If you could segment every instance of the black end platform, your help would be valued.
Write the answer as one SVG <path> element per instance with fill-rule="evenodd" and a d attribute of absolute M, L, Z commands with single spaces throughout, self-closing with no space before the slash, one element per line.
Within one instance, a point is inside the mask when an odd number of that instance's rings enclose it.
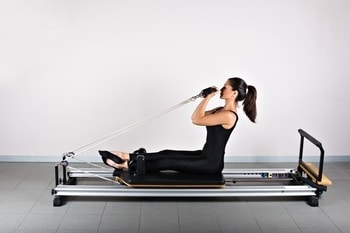
<path fill-rule="evenodd" d="M 224 179 L 222 174 L 192 174 L 173 172 L 170 171 L 168 172 L 148 173 L 144 175 L 137 175 L 129 174 L 129 172 L 125 171 L 116 179 L 120 182 L 128 186 L 133 187 L 159 187 L 170 188 L 172 187 L 176 188 L 180 187 L 191 188 L 219 188 L 224 187 L 225 183 Z"/>

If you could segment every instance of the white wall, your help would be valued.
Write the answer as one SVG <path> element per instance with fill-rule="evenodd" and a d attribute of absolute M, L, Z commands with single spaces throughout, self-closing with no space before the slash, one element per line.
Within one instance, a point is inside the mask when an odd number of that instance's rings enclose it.
<path fill-rule="evenodd" d="M 322 142 L 329 156 L 350 155 L 350 146 L 348 142 L 350 111 L 349 87 L 350 35 L 350 0 L 252 0 L 202 1 L 186 0 L 168 1 L 162 0 L 136 1 L 108 0 L 1 0 L 0 5 L 0 154 L 5 156 L 20 155 L 58 156 L 144 118 L 164 110 L 196 94 L 202 89 L 210 85 L 222 86 L 226 79 L 233 76 L 240 76 L 258 89 L 258 124 L 251 124 L 241 112 L 240 121 L 227 146 L 227 156 L 289 156 L 298 154 L 299 138 L 297 128 L 303 128 Z M 198 101 L 129 132 L 110 142 L 86 152 L 89 155 L 95 155 L 98 149 L 118 149 L 130 151 L 142 146 L 150 150 L 169 148 L 180 149 L 200 149 L 205 137 L 204 129 L 191 125 L 190 116 Z M 211 105 L 221 104 L 218 97 Z"/>

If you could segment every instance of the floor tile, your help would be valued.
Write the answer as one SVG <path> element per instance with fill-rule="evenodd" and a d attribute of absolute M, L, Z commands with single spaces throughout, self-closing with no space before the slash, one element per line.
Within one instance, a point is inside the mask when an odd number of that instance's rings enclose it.
<path fill-rule="evenodd" d="M 216 215 L 212 214 L 182 214 L 184 215 L 180 215 L 179 219 L 180 223 L 180 232 L 183 233 L 218 233 L 221 231 L 220 228 L 219 223 L 217 220 Z"/>
<path fill-rule="evenodd" d="M 111 201 L 107 202 L 104 210 L 104 214 L 107 215 L 118 214 L 116 215 L 126 214 L 124 215 L 134 214 L 139 215 L 141 210 L 142 203 L 139 201 L 133 201 L 129 199 L 128 200 L 118 201 L 113 202 Z"/>
<path fill-rule="evenodd" d="M 248 201 L 248 205 L 253 214 L 258 214 L 269 213 L 267 214 L 275 213 L 280 214 L 287 213 L 287 211 L 284 207 L 281 202 L 277 201 L 278 202 L 272 202 L 268 200 L 264 202 L 264 198 L 260 198 L 262 199 L 256 199 L 259 201 L 249 202 Z"/>
<path fill-rule="evenodd" d="M 33 215 L 28 215 L 19 227 L 19 230 L 24 231 L 35 230 L 40 231 L 38 230 L 56 231 L 61 223 L 63 217 L 62 215 L 58 215 L 38 214 L 31 214 Z"/>
<path fill-rule="evenodd" d="M 317 227 L 307 228 L 303 228 L 301 229 L 302 233 L 324 233 L 322 232 L 329 233 L 349 233 L 349 231 L 341 231 L 335 226 L 328 226 L 326 227 Z"/>
<path fill-rule="evenodd" d="M 178 216 L 177 214 L 167 214 L 165 213 L 161 214 L 157 214 L 151 213 L 153 214 L 144 214 L 141 216 L 140 229 L 140 233 L 152 233 L 156 232 L 169 233 L 178 233 L 180 232 L 180 228 Z"/>
<path fill-rule="evenodd" d="M 67 211 L 67 214 L 71 214 L 86 215 L 86 214 L 93 215 L 97 215 L 97 214 L 101 215 L 103 212 L 105 208 L 106 203 L 104 202 L 100 202 L 82 201 L 76 201 L 70 205 Z"/>
<path fill-rule="evenodd" d="M 321 228 L 319 229 L 326 228 L 332 226 L 334 226 L 334 223 L 322 212 L 317 213 L 311 214 L 305 213 L 291 214 L 292 218 L 293 218 L 295 223 L 302 229 L 311 228 Z"/>
<path fill-rule="evenodd" d="M 217 216 L 218 222 L 222 231 L 227 232 L 243 232 L 247 230 L 258 230 L 260 233 L 260 228 L 258 223 L 256 220 L 255 216 L 251 213 L 242 213 L 238 211 L 237 212 L 228 214 L 222 214 Z"/>
<path fill-rule="evenodd" d="M 101 215 L 85 215 L 79 214 L 81 215 L 73 214 L 68 214 L 64 216 L 62 221 L 58 229 L 61 231 L 85 230 L 94 231 L 96 232 L 99 227 L 101 219 Z"/>
<path fill-rule="evenodd" d="M 7 199 L 0 204 L 0 214 L 28 214 L 34 206 L 36 204 L 36 200 L 31 200 L 25 201 L 13 199 Z"/>
<path fill-rule="evenodd" d="M 267 229 L 262 229 L 262 233 L 283 233 L 281 232 L 286 233 L 302 233 L 302 231 L 300 229 L 296 228 L 285 228 L 281 229 L 277 228 L 278 229 L 265 228 Z"/>
<path fill-rule="evenodd" d="M 344 199 L 340 199 L 336 200 L 332 199 L 324 199 L 320 205 L 319 208 L 323 210 L 324 212 L 329 213 L 341 213 L 344 215 L 349 215 L 350 217 L 350 203 Z"/>
<path fill-rule="evenodd" d="M 162 215 L 160 214 L 167 215 L 172 215 L 170 216 L 177 215 L 178 213 L 178 203 L 177 203 L 173 201 L 152 201 L 150 202 L 144 202 L 142 203 L 141 214 L 149 214 Z"/>
<path fill-rule="evenodd" d="M 70 205 L 66 205 L 59 207 L 53 207 L 53 205 L 52 200 L 38 200 L 40 201 L 36 202 L 32 209 L 31 208 L 30 214 L 49 214 L 64 215 L 70 207 Z"/>
<path fill-rule="evenodd" d="M 275 213 L 271 214 L 266 213 L 262 214 L 256 214 L 255 217 L 260 227 L 263 231 L 274 230 L 279 230 L 283 232 L 288 229 L 288 230 L 293 229 L 298 230 L 298 226 L 295 223 L 290 215 L 285 213 Z"/>
<path fill-rule="evenodd" d="M 203 213 L 208 214 L 214 214 L 215 212 L 214 204 L 209 200 L 210 201 L 202 201 L 201 199 L 193 200 L 195 199 L 190 199 L 186 201 L 182 201 L 178 203 L 179 214 L 181 215 L 185 215 L 203 214 Z"/>
<path fill-rule="evenodd" d="M 43 229 L 45 230 L 39 229 L 19 229 L 15 232 L 18 233 L 55 233 L 58 231 L 51 229 Z"/>
<path fill-rule="evenodd" d="M 87 229 L 83 230 L 64 230 L 60 229 L 55 233 L 97 233 L 97 231 L 95 230 L 85 230 Z"/>
<path fill-rule="evenodd" d="M 232 230 L 221 229 L 221 232 L 224 233 L 261 233 L 263 232 L 259 229 L 251 229 L 247 228 L 249 229 L 232 229 L 234 230 L 230 229 Z"/>
<path fill-rule="evenodd" d="M 287 201 L 282 203 L 281 203 L 286 210 L 289 214 L 296 214 L 300 213 L 305 214 L 313 214 L 322 213 L 322 209 L 318 207 L 313 207 L 309 205 L 305 202 L 301 201 L 293 201 L 291 202 Z M 319 204 L 322 206 L 323 203 Z M 322 202 L 321 200 L 320 202 Z"/>
<path fill-rule="evenodd" d="M 219 200 L 212 204 L 214 212 L 219 215 L 230 215 L 238 213 L 243 214 L 247 214 L 252 213 L 247 202 L 236 199 L 232 200 L 228 199 L 229 200 Z"/>
<path fill-rule="evenodd" d="M 16 229 L 0 229 L 0 233 L 15 233 L 16 231 Z"/>
<path fill-rule="evenodd" d="M 126 232 L 130 232 L 131 233 L 135 232 L 139 232 L 140 222 L 140 215 L 138 214 L 115 214 L 111 215 L 107 214 L 109 215 L 103 215 L 101 221 L 101 223 L 99 229 L 100 232 L 103 231 Z"/>
<path fill-rule="evenodd" d="M 24 214 L 17 214 L 19 213 L 13 214 L 9 213 L 3 214 L 0 213 L 0 229 L 3 230 L 10 230 L 17 229 L 22 223 L 26 217 L 28 215 Z"/>
<path fill-rule="evenodd" d="M 349 218 L 350 214 L 348 213 L 343 213 L 339 212 L 337 213 L 327 213 L 327 215 L 330 219 L 341 231 L 341 232 L 346 233 L 344 232 L 349 233 L 350 231 L 350 222 Z"/>

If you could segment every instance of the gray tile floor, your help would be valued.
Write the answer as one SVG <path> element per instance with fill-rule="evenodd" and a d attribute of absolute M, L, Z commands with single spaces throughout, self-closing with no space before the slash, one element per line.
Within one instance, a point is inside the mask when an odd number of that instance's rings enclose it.
<path fill-rule="evenodd" d="M 333 185 L 322 195 L 319 207 L 309 207 L 304 200 L 293 198 L 236 198 L 226 199 L 214 198 L 168 199 L 150 198 L 146 199 L 138 198 L 71 198 L 63 207 L 53 207 L 52 202 L 51 190 L 54 184 L 53 163 L 0 163 L 0 233 L 112 233 L 116 232 L 131 233 L 135 232 L 144 233 L 150 232 L 175 233 L 230 233 L 234 232 L 251 233 L 279 232 L 288 233 L 313 233 L 334 233 L 339 232 L 350 233 L 350 162 L 348 163 L 325 163 L 325 174 L 333 181 Z M 287 164 L 273 163 L 270 164 L 235 164 L 230 167 L 279 167 L 294 168 L 295 164 Z"/>

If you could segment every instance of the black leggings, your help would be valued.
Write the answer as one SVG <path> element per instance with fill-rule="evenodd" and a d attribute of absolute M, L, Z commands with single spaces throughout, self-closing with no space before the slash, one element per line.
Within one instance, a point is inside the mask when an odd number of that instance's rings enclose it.
<path fill-rule="evenodd" d="M 180 172 L 189 173 L 196 173 L 209 174 L 220 173 L 223 168 L 223 156 L 218 155 L 214 155 L 210 156 L 204 154 L 202 150 L 187 151 L 175 150 L 164 150 L 157 152 L 144 154 L 146 163 L 146 172 L 158 172 L 164 170 L 172 170 Z M 130 153 L 130 159 L 132 160 L 136 159 L 137 154 Z"/>

